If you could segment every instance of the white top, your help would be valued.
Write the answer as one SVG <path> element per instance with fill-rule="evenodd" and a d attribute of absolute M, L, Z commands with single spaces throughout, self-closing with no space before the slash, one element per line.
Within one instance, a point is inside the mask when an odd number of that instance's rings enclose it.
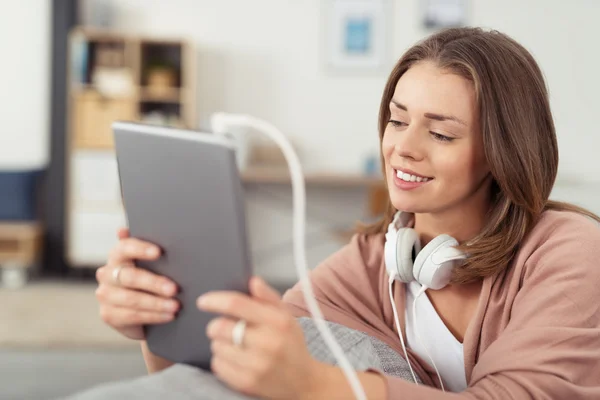
<path fill-rule="evenodd" d="M 417 282 L 413 281 L 407 285 L 406 310 L 406 326 L 407 346 L 432 367 L 428 352 L 433 360 L 443 381 L 445 390 L 453 392 L 461 392 L 467 388 L 463 346 L 449 330 L 439 316 L 425 292 L 417 299 L 416 308 L 418 327 L 415 321 L 413 310 L 414 299 L 422 286 Z"/>

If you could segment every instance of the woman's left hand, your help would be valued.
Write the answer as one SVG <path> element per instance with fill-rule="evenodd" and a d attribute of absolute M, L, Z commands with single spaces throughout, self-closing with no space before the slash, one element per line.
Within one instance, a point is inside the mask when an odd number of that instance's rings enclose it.
<path fill-rule="evenodd" d="M 250 282 L 250 296 L 237 292 L 213 292 L 205 294 L 198 299 L 198 307 L 204 311 L 226 315 L 212 320 L 207 329 L 207 335 L 211 339 L 213 356 L 211 366 L 213 373 L 232 388 L 245 394 L 266 399 L 301 399 L 314 397 L 328 370 L 327 366 L 313 358 L 307 348 L 301 328 L 293 316 L 286 310 L 279 294 L 260 278 L 253 277 Z M 237 346 L 231 341 L 236 322 L 241 319 L 247 323 L 241 346 Z"/>

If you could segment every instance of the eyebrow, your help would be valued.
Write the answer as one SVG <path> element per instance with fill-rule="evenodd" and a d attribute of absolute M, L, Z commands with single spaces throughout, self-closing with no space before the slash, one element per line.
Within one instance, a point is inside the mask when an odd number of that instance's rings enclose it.
<path fill-rule="evenodd" d="M 425 113 L 424 115 L 426 118 L 435 120 L 440 121 L 452 121 L 456 122 L 465 126 L 467 126 L 466 122 L 454 116 L 449 115 L 445 115 L 434 113 Z M 400 103 L 393 99 L 392 98 L 391 103 L 396 107 L 405 111 L 408 111 L 408 108 L 404 105 Z"/>

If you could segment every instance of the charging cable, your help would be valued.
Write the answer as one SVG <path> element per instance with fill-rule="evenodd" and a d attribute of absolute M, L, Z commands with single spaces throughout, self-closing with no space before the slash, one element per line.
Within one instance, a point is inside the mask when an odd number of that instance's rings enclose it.
<path fill-rule="evenodd" d="M 405 358 L 415 383 L 415 384 L 419 385 L 415 374 L 412 368 L 407 352 L 402 333 L 398 315 L 393 295 L 392 287 L 393 289 L 394 276 L 389 276 L 389 290 L 390 300 L 392 307 L 396 326 L 398 335 L 401 342 L 402 348 L 404 352 Z"/>
<path fill-rule="evenodd" d="M 318 330 L 335 357 L 338 364 L 342 369 L 357 400 L 367 400 L 364 390 L 356 373 L 326 324 L 322 313 L 315 299 L 311 284 L 308 276 L 305 249 L 305 233 L 306 199 L 304 178 L 298 157 L 284 134 L 271 124 L 255 117 L 244 115 L 218 113 L 213 115 L 211 122 L 214 133 L 221 134 L 226 134 L 229 127 L 233 126 L 250 127 L 265 133 L 280 147 L 289 166 L 292 184 L 294 213 L 293 218 L 294 255 L 296 268 L 306 302 Z"/>

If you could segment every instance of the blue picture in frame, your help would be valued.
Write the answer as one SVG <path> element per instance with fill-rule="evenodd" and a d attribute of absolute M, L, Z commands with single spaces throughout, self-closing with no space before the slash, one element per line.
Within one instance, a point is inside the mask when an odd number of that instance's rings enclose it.
<path fill-rule="evenodd" d="M 369 52 L 371 48 L 372 38 L 372 21 L 366 17 L 350 17 L 346 20 L 345 27 L 345 41 L 344 39 L 345 52 L 353 54 L 364 54 Z"/>
<path fill-rule="evenodd" d="M 326 8 L 324 21 L 326 25 L 323 31 L 326 35 L 323 41 L 328 68 L 332 71 L 340 72 L 346 70 L 380 72 L 387 62 L 386 53 L 388 44 L 387 31 L 387 18 L 391 15 L 392 0 L 321 0 Z"/>

